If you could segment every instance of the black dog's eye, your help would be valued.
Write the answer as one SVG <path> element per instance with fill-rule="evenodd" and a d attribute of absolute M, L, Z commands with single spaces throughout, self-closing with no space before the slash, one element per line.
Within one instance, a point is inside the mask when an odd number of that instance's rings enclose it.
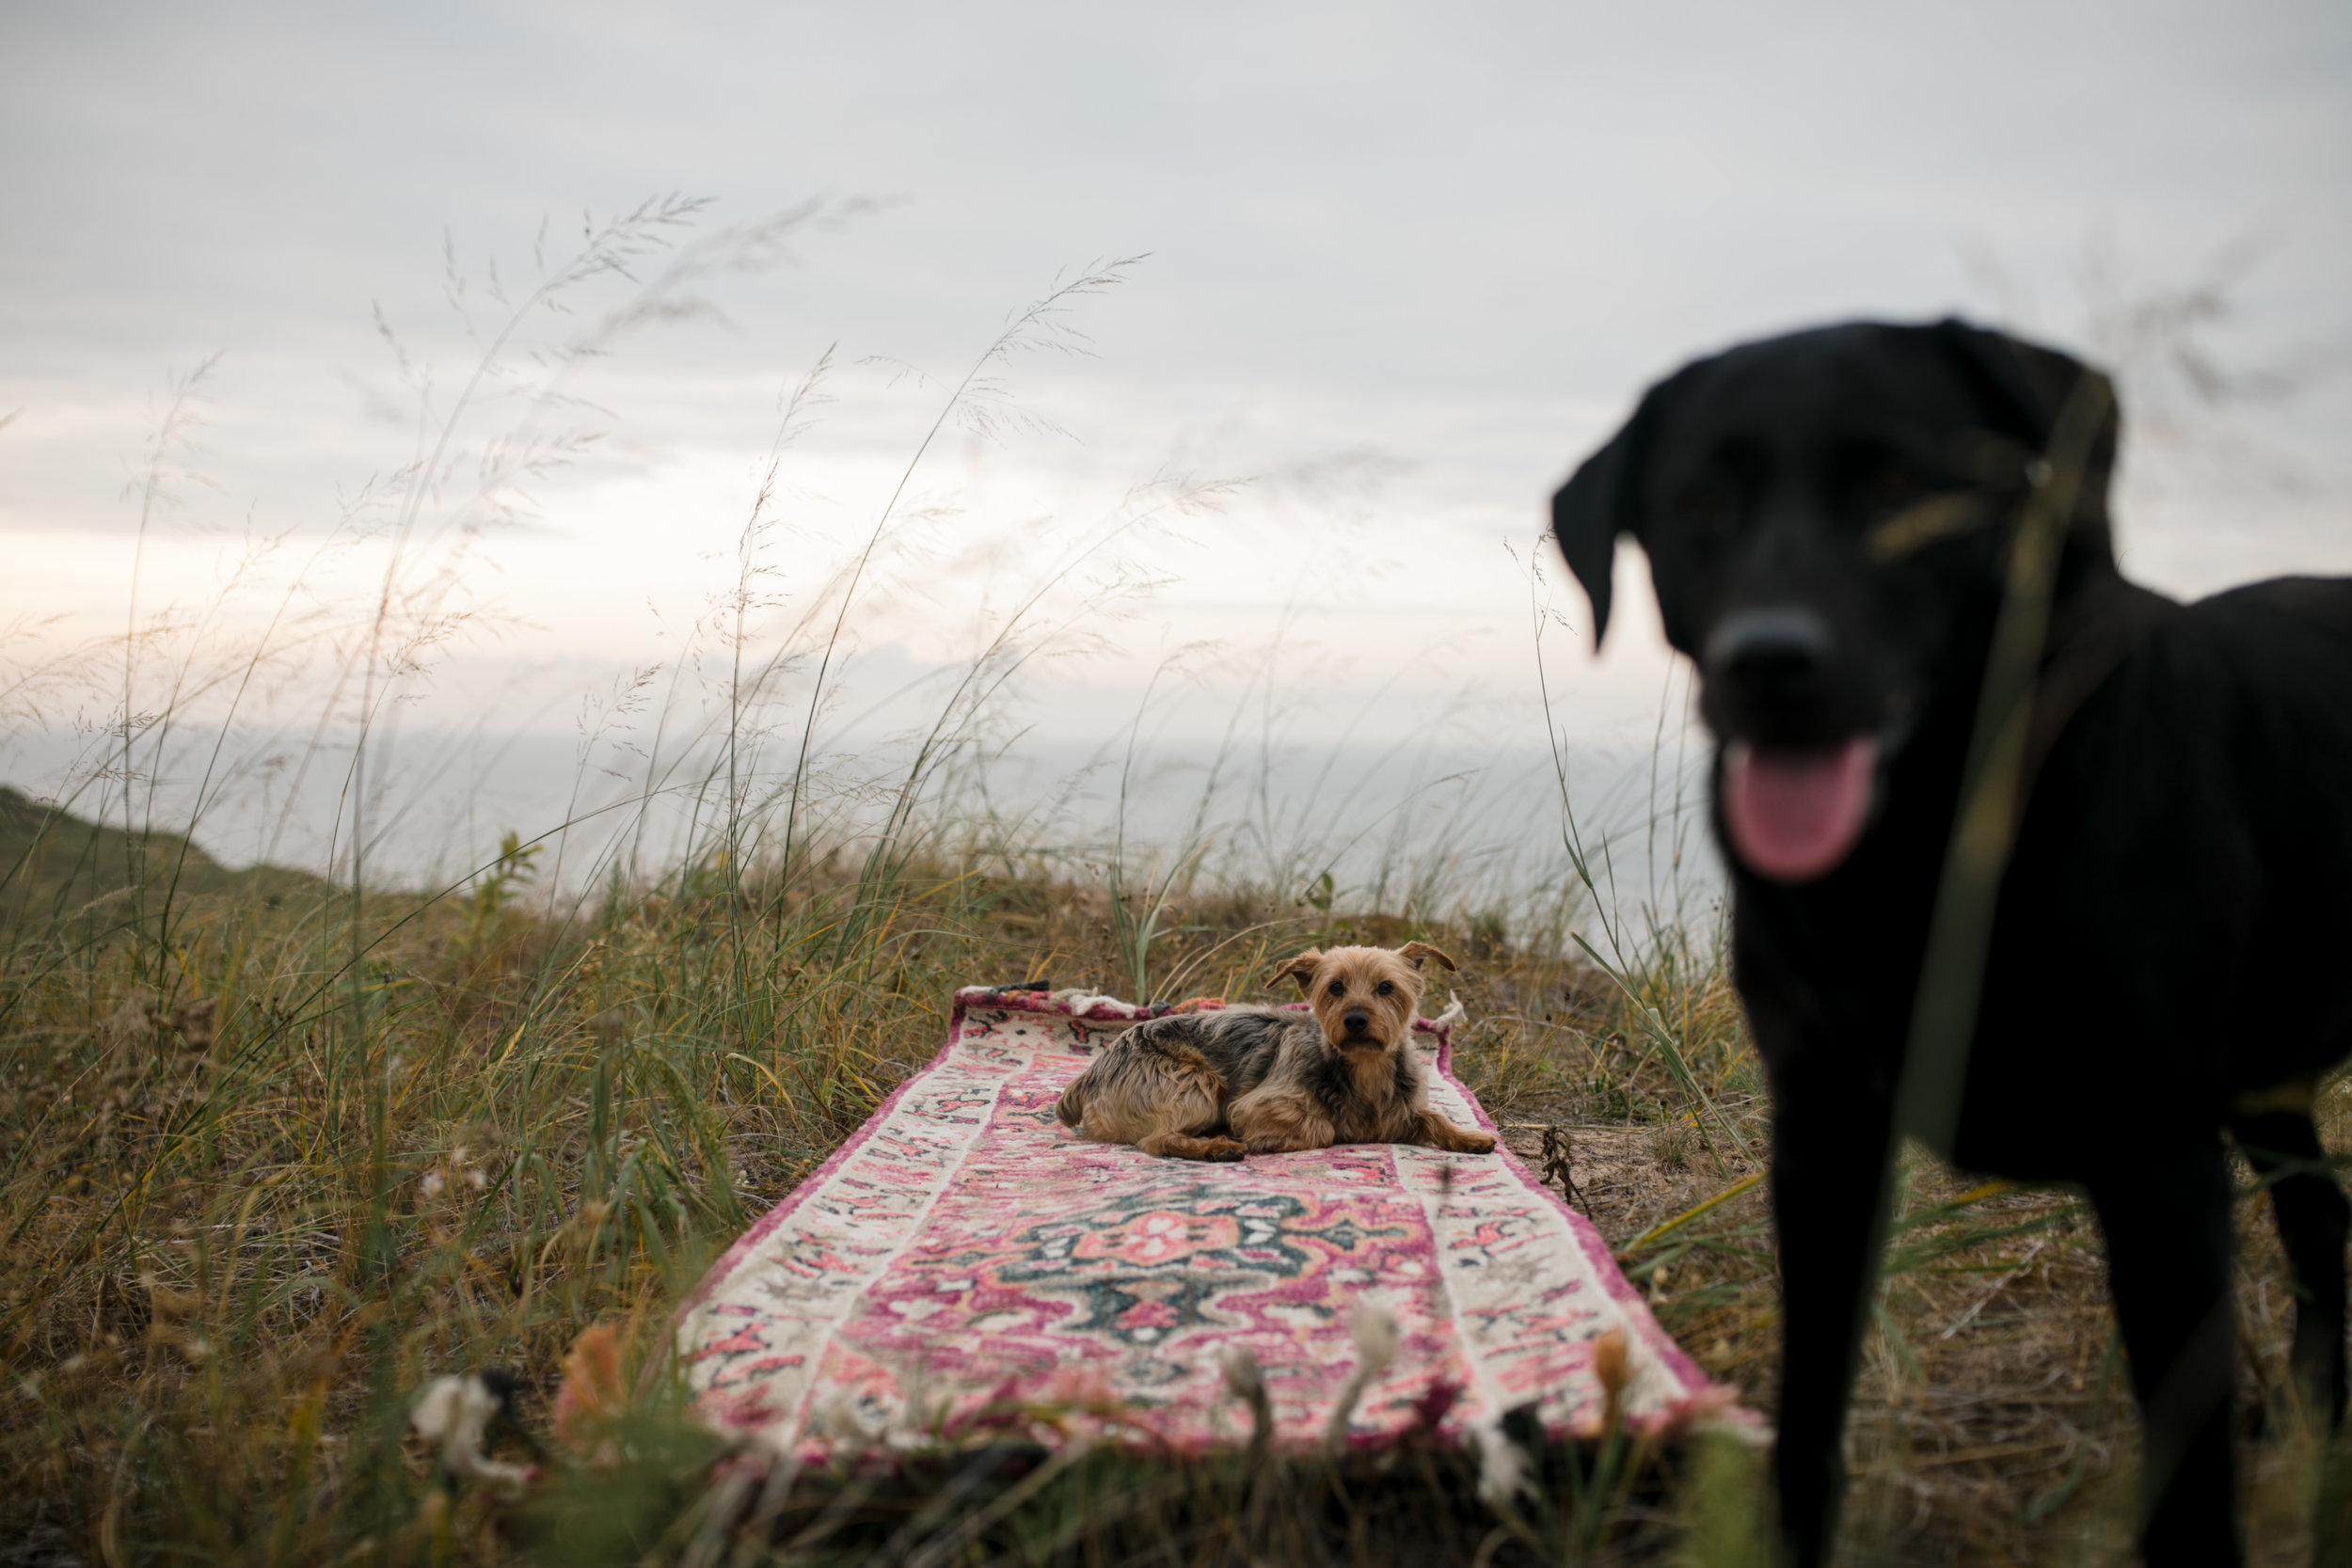
<path fill-rule="evenodd" d="M 1714 538 L 1728 533 L 1739 523 L 1739 500 L 1729 485 L 1710 480 L 1690 485 L 1677 494 L 1671 505 L 1672 514 L 1686 529 L 1702 537 Z"/>
<path fill-rule="evenodd" d="M 1328 994 L 1334 997 L 1340 997 L 1344 995 L 1346 991 L 1345 982 L 1339 980 L 1335 980 L 1328 986 Z"/>
<path fill-rule="evenodd" d="M 1880 467 L 1871 472 L 1864 486 L 1866 499 L 1874 512 L 1891 511 L 1907 505 L 1921 497 L 1926 487 L 1921 476 L 1915 470 L 1904 466 L 1896 465 Z"/>
<path fill-rule="evenodd" d="M 1386 996 L 1391 994 L 1395 989 L 1393 983 L 1383 979 L 1375 988 L 1375 995 Z"/>

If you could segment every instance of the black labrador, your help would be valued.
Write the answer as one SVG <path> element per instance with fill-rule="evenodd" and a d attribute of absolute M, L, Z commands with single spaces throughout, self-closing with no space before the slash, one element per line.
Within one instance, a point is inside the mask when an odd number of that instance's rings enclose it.
<path fill-rule="evenodd" d="M 2312 1106 L 2320 1079 L 2352 1044 L 2352 579 L 2280 578 L 2182 606 L 2124 580 L 2113 561 L 2106 496 L 2118 426 L 2108 400 L 2074 483 L 2019 775 L 2028 791 L 1992 911 L 1973 1034 L 1928 1142 L 1963 1168 L 2086 1189 L 2107 1241 L 2111 1288 L 2146 1431 L 2144 1551 L 2152 1565 L 2240 1561 L 2233 1457 L 2232 1186 L 2225 1133 L 2266 1179 L 2297 1291 L 2293 1360 L 2308 1400 L 2340 1427 L 2346 1401 L 2345 1251 L 2352 1212 L 2316 1137 Z M 1930 325 L 1846 325 L 1756 342 L 1692 363 L 1649 390 L 1628 424 L 1555 495 L 1553 531 L 1605 630 L 1616 537 L 1629 532 L 1647 552 L 1666 636 L 1701 672 L 1701 714 L 1718 740 L 1713 819 L 1734 882 L 1734 975 L 1770 1075 L 1773 1108 L 1772 1182 L 1785 1300 L 1779 1483 L 1786 1559 L 1809 1565 L 1827 1559 L 1844 1482 L 1840 1447 L 1899 1084 L 2010 550 L 2029 497 L 2056 482 L 2046 452 L 2062 409 L 2093 372 L 2063 355 L 1949 320 Z"/>

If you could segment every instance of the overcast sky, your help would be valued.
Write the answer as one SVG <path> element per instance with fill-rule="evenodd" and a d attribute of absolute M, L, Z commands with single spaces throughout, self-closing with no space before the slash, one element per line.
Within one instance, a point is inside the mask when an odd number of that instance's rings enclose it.
<path fill-rule="evenodd" d="M 939 581 L 976 570 L 958 540 L 1003 538 L 995 570 L 1108 513 L 1129 483 L 1168 467 L 1253 482 L 1175 538 L 1133 545 L 1164 585 L 1111 630 L 1119 653 L 1056 668 L 1040 689 L 1051 727 L 1082 740 L 1125 706 L 1166 647 L 1262 647 L 1291 601 L 1335 689 L 1532 690 L 1524 554 L 1550 489 L 1651 380 L 1709 347 L 1828 318 L 1969 313 L 2111 349 L 2118 309 L 2224 277 L 2232 312 L 2203 341 L 2241 371 L 2325 369 L 2352 342 L 2352 9 L 2339 4 L 1590 5 L 150 5 L 12 3 L 0 12 L 0 527 L 16 567 L 0 581 L 0 616 L 66 614 L 52 641 L 121 624 L 138 506 L 123 491 L 174 375 L 221 352 L 204 389 L 202 442 L 151 533 L 141 603 L 200 597 L 242 531 L 323 530 L 358 487 L 413 455 L 413 414 L 374 308 L 445 398 L 473 362 L 446 274 L 484 330 L 490 277 L 527 288 L 543 220 L 550 257 L 592 222 L 662 192 L 711 198 L 699 235 L 821 198 L 866 205 L 797 232 L 787 264 L 704 279 L 696 294 L 724 313 L 639 331 L 572 382 L 602 443 L 536 486 L 537 516 L 485 538 L 473 593 L 512 625 L 454 653 L 463 691 L 530 689 L 521 716 L 662 653 L 729 578 L 726 561 L 774 437 L 779 391 L 837 343 L 828 402 L 782 472 L 795 538 L 777 589 L 875 516 L 951 386 L 1017 309 L 1088 262 L 1143 255 L 1117 288 L 1073 305 L 1091 356 L 1026 355 L 1001 368 L 1004 395 L 1061 428 L 951 429 L 914 477 L 934 554 L 906 557 L 862 645 L 919 669 L 968 608 Z M 2127 393 L 2177 426 L 2164 452 L 2142 441 L 2122 529 L 2133 569 L 2183 593 L 2289 568 L 2351 570 L 2344 375 L 2217 410 L 2127 365 Z M 1631 617 L 1600 664 L 1559 647 L 1558 720 L 1579 735 L 1645 731 L 1665 667 L 1651 622 Z M 622 297 L 609 280 L 583 293 L 562 338 Z"/>

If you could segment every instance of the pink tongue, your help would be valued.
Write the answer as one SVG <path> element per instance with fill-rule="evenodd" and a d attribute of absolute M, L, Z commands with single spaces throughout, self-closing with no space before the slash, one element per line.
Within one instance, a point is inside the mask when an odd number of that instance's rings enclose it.
<path fill-rule="evenodd" d="M 1744 742 L 1732 741 L 1724 748 L 1722 800 L 1726 827 L 1739 858 L 1758 875 L 1782 882 L 1805 882 L 1825 875 L 1845 859 L 1862 832 L 1870 803 L 1877 756 L 1876 741 L 1859 736 L 1829 751 L 1756 751 Z"/>

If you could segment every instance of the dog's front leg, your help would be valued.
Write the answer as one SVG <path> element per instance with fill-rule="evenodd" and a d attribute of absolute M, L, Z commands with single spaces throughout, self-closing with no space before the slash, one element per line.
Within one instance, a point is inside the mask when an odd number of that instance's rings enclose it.
<path fill-rule="evenodd" d="M 1419 1113 L 1418 1121 L 1409 1137 L 1401 1140 L 1454 1153 L 1481 1154 L 1493 1152 L 1497 1140 L 1495 1134 L 1481 1130 L 1460 1128 L 1436 1110 L 1425 1108 Z"/>
<path fill-rule="evenodd" d="M 1891 1108 L 1882 1101 L 1835 1085 L 1812 1083 L 1794 1094 L 1776 1085 L 1772 1185 L 1783 1295 L 1783 1363 L 1777 1459 L 1784 1562 L 1795 1568 L 1816 1568 L 1829 1560 L 1846 1481 L 1842 1441 L 1868 1283 L 1876 1277 L 1872 1249 L 1879 1243 Z"/>
<path fill-rule="evenodd" d="M 2234 1460 L 2231 1426 L 2236 1336 L 2232 1291 L 2232 1182 L 2218 1138 L 2198 1148 L 2152 1150 L 2152 1158 L 2104 1177 L 2090 1192 L 2108 1245 L 2110 1287 L 2145 1429 L 2141 1484 L 2144 1559 L 2150 1568 L 2237 1564 L 2244 1560 L 2235 1513 Z"/>

